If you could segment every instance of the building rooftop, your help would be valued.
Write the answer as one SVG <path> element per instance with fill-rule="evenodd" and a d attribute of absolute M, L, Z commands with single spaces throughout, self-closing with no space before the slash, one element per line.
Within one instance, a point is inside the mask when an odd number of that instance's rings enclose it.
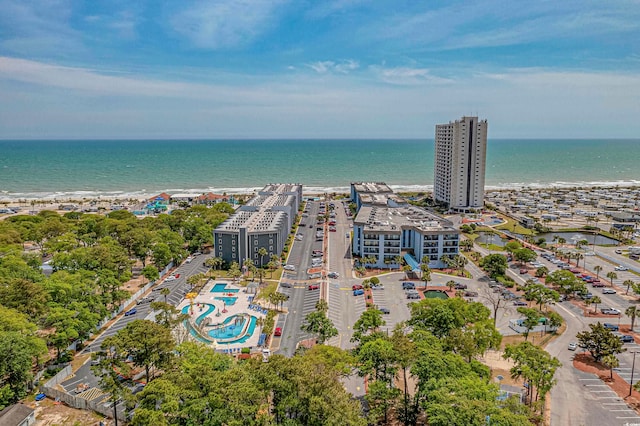
<path fill-rule="evenodd" d="M 19 403 L 7 407 L 0 412 L 0 424 L 7 426 L 17 426 L 23 423 L 25 419 L 34 413 L 34 409 L 27 406 L 23 404 Z"/>
<path fill-rule="evenodd" d="M 434 214 L 415 206 L 410 205 L 398 207 L 374 206 L 362 206 L 354 222 L 356 225 L 362 225 L 365 231 L 399 232 L 405 228 L 413 228 L 424 232 L 448 230 L 455 231 L 452 223 L 439 217 Z"/>
<path fill-rule="evenodd" d="M 351 184 L 361 197 L 365 194 L 393 194 L 393 190 L 385 183 L 381 182 L 356 182 Z"/>

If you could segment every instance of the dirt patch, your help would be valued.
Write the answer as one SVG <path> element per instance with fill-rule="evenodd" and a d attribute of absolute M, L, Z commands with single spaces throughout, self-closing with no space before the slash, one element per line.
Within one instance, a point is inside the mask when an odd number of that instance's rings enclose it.
<path fill-rule="evenodd" d="M 36 426 L 65 426 L 69 425 L 74 426 L 91 426 L 98 425 L 101 420 L 106 425 L 112 425 L 113 422 L 96 413 L 90 411 L 75 409 L 62 404 L 57 404 L 52 400 L 46 399 L 32 406 L 36 411 Z"/>
<path fill-rule="evenodd" d="M 591 355 L 587 353 L 579 353 L 574 356 L 573 364 L 576 369 L 589 373 L 595 374 L 617 394 L 620 398 L 624 399 L 630 407 L 640 413 L 640 392 L 633 389 L 629 396 L 629 384 L 620 377 L 614 370 L 612 375 L 610 369 L 594 361 Z"/>

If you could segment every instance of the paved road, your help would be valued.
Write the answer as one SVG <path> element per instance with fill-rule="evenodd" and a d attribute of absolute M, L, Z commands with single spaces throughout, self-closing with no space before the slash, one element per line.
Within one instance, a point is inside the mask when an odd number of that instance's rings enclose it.
<path fill-rule="evenodd" d="M 283 305 L 287 313 L 279 316 L 276 325 L 282 329 L 282 336 L 273 338 L 272 345 L 278 348 L 275 353 L 291 357 L 295 352 L 297 345 L 300 341 L 312 337 L 307 333 L 303 332 L 301 328 L 305 316 L 315 310 L 315 306 L 320 297 L 320 290 L 308 290 L 308 284 L 319 284 L 321 280 L 307 280 L 307 270 L 312 264 L 311 252 L 316 249 L 322 249 L 322 241 L 316 241 L 316 219 L 320 204 L 316 202 L 307 202 L 304 215 L 297 233 L 303 237 L 299 239 L 294 239 L 287 261 L 288 265 L 296 266 L 296 271 L 284 274 L 278 291 L 285 294 L 289 295 L 289 299 Z"/>

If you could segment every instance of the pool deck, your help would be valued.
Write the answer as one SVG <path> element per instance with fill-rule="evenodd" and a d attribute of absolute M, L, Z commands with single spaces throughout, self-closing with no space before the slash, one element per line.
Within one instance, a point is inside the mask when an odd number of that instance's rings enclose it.
<path fill-rule="evenodd" d="M 215 305 L 215 310 L 208 315 L 211 319 L 212 324 L 222 323 L 226 318 L 240 314 L 248 314 L 255 317 L 266 317 L 266 315 L 253 310 L 249 309 L 249 305 L 253 303 L 248 300 L 255 295 L 244 293 L 246 289 L 235 285 L 228 281 L 220 279 L 211 279 L 203 288 L 203 289 L 193 301 L 194 305 L 193 313 L 189 313 L 193 321 L 202 313 L 194 306 L 198 303 L 205 303 Z M 228 343 L 219 344 L 216 350 L 234 353 L 240 353 L 241 348 L 250 347 L 254 350 L 258 348 L 258 341 L 260 328 L 256 326 L 254 333 L 243 343 Z M 223 301 L 215 299 L 224 293 L 216 292 L 212 293 L 211 290 L 215 284 L 225 282 L 228 288 L 239 289 L 238 293 L 234 293 L 233 297 L 237 297 L 235 304 L 226 306 L 227 313 L 221 313 L 225 307 Z M 185 299 L 178 307 L 180 309 L 189 305 L 189 300 Z M 222 314 L 218 317 L 215 316 L 218 311 Z"/>

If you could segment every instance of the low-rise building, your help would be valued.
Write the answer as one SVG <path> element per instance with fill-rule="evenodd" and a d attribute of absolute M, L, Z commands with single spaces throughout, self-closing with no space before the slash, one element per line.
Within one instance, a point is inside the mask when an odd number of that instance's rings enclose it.
<path fill-rule="evenodd" d="M 270 184 L 263 189 L 214 230 L 214 254 L 228 263 L 237 262 L 242 266 L 247 259 L 251 259 L 255 265 L 260 266 L 267 263 L 272 255 L 280 255 L 284 248 L 290 229 L 294 222 L 302 197 L 302 186 L 297 184 Z M 262 247 L 268 252 L 263 256 L 258 253 Z"/>
<path fill-rule="evenodd" d="M 398 266 L 397 260 L 400 256 L 415 270 L 418 266 L 425 255 L 429 260 L 429 267 L 440 268 L 447 266 L 442 260 L 443 256 L 453 257 L 459 253 L 459 231 L 453 227 L 452 223 L 426 210 L 409 204 L 401 197 L 394 193 L 384 183 L 375 183 L 369 184 L 357 183 L 351 185 L 351 196 L 359 208 L 354 223 L 352 246 L 353 253 L 362 258 L 376 258 L 375 262 L 367 265 L 383 268 Z"/>
<path fill-rule="evenodd" d="M 34 409 L 23 404 L 20 403 L 11 405 L 0 411 L 0 425 L 7 426 L 31 426 L 36 424 L 35 411 Z"/>

